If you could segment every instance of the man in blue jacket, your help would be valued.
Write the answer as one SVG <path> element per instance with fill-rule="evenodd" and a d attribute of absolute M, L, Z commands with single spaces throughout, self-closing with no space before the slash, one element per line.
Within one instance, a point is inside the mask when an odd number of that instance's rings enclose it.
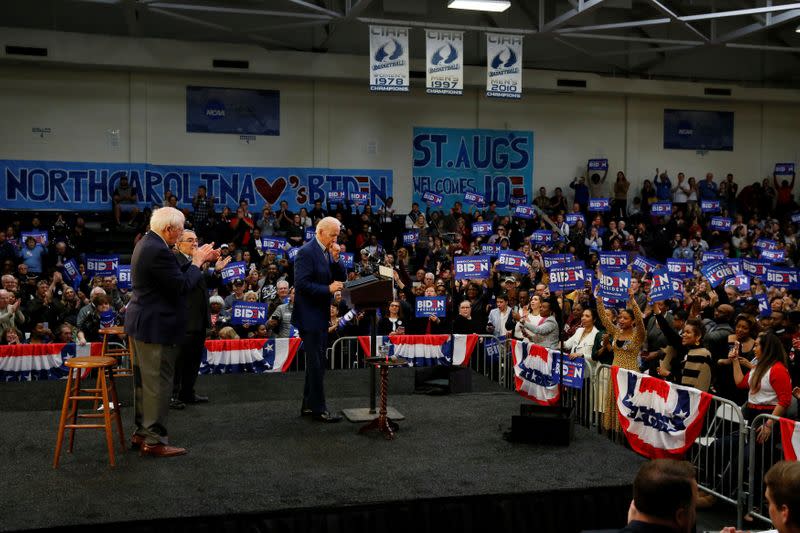
<path fill-rule="evenodd" d="M 327 334 L 330 317 L 329 304 L 334 293 L 342 289 L 346 271 L 339 261 L 340 248 L 336 241 L 340 232 L 340 222 L 334 217 L 325 217 L 317 224 L 315 238 L 304 244 L 297 253 L 294 263 L 294 275 L 295 291 L 294 306 L 291 317 L 291 323 L 299 331 L 307 358 L 303 402 L 300 413 L 304 416 L 311 416 L 313 420 L 330 423 L 341 421 L 342 417 L 328 411 L 325 400 L 323 379 L 325 366 L 325 355 L 328 343 Z"/>
<path fill-rule="evenodd" d="M 210 243 L 198 248 L 188 266 L 182 270 L 175 255 L 170 248 L 178 241 L 184 230 L 185 216 L 177 209 L 164 207 L 153 212 L 150 222 L 150 231 L 136 244 L 131 261 L 132 296 L 126 312 L 125 331 L 133 340 L 134 350 L 135 416 L 136 429 L 132 439 L 132 447 L 141 449 L 143 455 L 165 457 L 186 454 L 185 449 L 169 445 L 166 423 L 172 389 L 175 364 L 187 327 L 187 297 L 192 288 L 200 283 L 203 275 L 200 268 L 206 261 L 216 260 L 220 254 Z"/>

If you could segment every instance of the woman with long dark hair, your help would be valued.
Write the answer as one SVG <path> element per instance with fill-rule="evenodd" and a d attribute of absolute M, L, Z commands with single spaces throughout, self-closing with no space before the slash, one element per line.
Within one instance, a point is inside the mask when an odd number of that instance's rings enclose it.
<path fill-rule="evenodd" d="M 663 304 L 654 316 L 661 330 L 664 334 L 668 342 L 667 353 L 658 370 L 659 374 L 663 377 L 671 377 L 673 381 L 679 384 L 696 388 L 707 393 L 710 387 L 712 372 L 712 360 L 710 351 L 703 346 L 703 338 L 706 331 L 700 319 L 691 319 L 687 320 L 680 334 L 671 327 L 663 315 Z"/>

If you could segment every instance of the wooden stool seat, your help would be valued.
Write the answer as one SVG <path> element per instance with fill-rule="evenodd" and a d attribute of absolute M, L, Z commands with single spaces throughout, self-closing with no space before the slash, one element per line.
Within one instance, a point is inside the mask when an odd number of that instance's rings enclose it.
<path fill-rule="evenodd" d="M 105 433 L 110 465 L 115 466 L 112 425 L 111 420 L 115 419 L 121 445 L 125 448 L 125 441 L 119 409 L 119 402 L 114 381 L 114 369 L 118 360 L 113 357 L 92 356 L 71 358 L 64 362 L 68 370 L 67 381 L 60 418 L 53 467 L 58 467 L 66 428 L 70 430 L 69 445 L 68 452 L 73 453 L 75 429 L 103 429 Z M 82 373 L 86 370 L 97 370 L 97 380 L 94 388 L 81 388 Z M 78 402 L 92 402 L 91 412 L 78 414 Z M 104 423 L 78 423 L 78 419 L 102 419 Z M 102 412 L 98 412 L 98 404 Z"/>
<path fill-rule="evenodd" d="M 99 333 L 103 335 L 124 335 L 124 326 L 112 326 L 108 327 L 100 328 Z"/>

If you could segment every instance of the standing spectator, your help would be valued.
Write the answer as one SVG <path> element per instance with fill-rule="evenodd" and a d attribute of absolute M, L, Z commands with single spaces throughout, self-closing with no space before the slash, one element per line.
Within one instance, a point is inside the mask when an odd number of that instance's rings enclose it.
<path fill-rule="evenodd" d="M 669 179 L 667 170 L 659 174 L 659 170 L 657 167 L 654 181 L 656 189 L 656 195 L 659 202 L 667 202 L 671 201 L 672 195 L 672 187 L 671 180 Z"/>
<path fill-rule="evenodd" d="M 575 177 L 570 186 L 574 191 L 574 202 L 578 204 L 579 210 L 585 214 L 587 212 L 589 200 L 589 189 L 585 182 L 584 178 L 582 177 Z"/>
<path fill-rule="evenodd" d="M 713 180 L 713 173 L 710 172 L 706 174 L 705 180 L 698 184 L 699 201 L 715 201 L 719 199 L 718 186 Z"/>
<path fill-rule="evenodd" d="M 117 226 L 121 225 L 121 216 L 123 212 L 130 213 L 129 222 L 132 226 L 139 211 L 137 204 L 137 191 L 129 184 L 127 175 L 122 175 L 117 186 L 114 190 L 112 196 L 112 201 L 114 220 Z"/>
<path fill-rule="evenodd" d="M 255 224 L 250 214 L 241 206 L 237 209 L 236 216 L 230 220 L 230 227 L 233 231 L 233 236 L 232 240 L 236 245 L 237 248 L 246 248 L 249 246 Z"/>
<path fill-rule="evenodd" d="M 687 204 L 691 190 L 690 184 L 686 181 L 684 172 L 679 172 L 677 176 L 677 183 L 672 188 L 672 203 L 680 210 L 684 211 L 686 213 Z"/>
<path fill-rule="evenodd" d="M 627 200 L 630 183 L 623 172 L 619 171 L 617 174 L 617 178 L 613 186 L 614 191 L 614 195 L 611 213 L 611 218 L 621 218 L 623 219 L 627 217 Z"/>
<path fill-rule="evenodd" d="M 602 198 L 607 197 L 607 189 L 605 183 L 608 172 L 607 168 L 604 170 L 602 178 L 599 173 L 595 173 L 589 174 L 590 170 L 587 164 L 587 176 L 590 176 L 588 182 L 589 192 L 591 198 Z"/>
<path fill-rule="evenodd" d="M 288 204 L 285 200 L 280 202 L 279 207 L 280 207 L 278 213 L 276 214 L 278 235 L 284 236 L 293 222 L 293 213 L 288 208 Z"/>
<path fill-rule="evenodd" d="M 721 209 L 728 212 L 728 217 L 734 217 L 737 209 L 736 199 L 738 191 L 738 184 L 733 181 L 733 174 L 728 173 L 725 180 L 720 185 L 719 190 Z"/>
<path fill-rule="evenodd" d="M 20 250 L 19 255 L 20 258 L 27 267 L 29 272 L 39 275 L 43 273 L 44 260 L 47 254 L 46 248 L 41 244 L 36 241 L 33 237 L 30 236 L 25 239 L 25 246 Z"/>
<path fill-rule="evenodd" d="M 796 207 L 792 193 L 796 175 L 795 172 L 792 172 L 792 178 L 791 182 L 784 179 L 779 186 L 776 174 L 773 174 L 773 181 L 777 192 L 776 195 L 776 214 L 779 219 L 789 213 Z M 769 212 L 763 212 L 762 215 L 766 215 Z"/>
<path fill-rule="evenodd" d="M 192 205 L 194 210 L 193 215 L 193 225 L 198 235 L 204 237 L 208 237 L 211 215 L 214 211 L 214 198 L 207 195 L 207 188 L 203 185 L 199 185 L 195 195 L 192 200 Z"/>

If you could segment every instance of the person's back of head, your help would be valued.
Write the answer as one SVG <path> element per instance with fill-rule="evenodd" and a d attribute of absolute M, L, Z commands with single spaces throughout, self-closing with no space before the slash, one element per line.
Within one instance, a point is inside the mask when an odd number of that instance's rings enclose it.
<path fill-rule="evenodd" d="M 694 469 L 689 462 L 667 459 L 655 459 L 643 464 L 636 476 L 633 487 L 633 503 L 629 519 L 671 526 L 677 531 L 691 531 L 694 526 L 697 494 Z"/>
<path fill-rule="evenodd" d="M 800 463 L 796 461 L 780 461 L 771 467 L 765 476 L 766 494 L 769 505 L 769 515 L 774 525 L 780 533 L 800 531 Z"/>

